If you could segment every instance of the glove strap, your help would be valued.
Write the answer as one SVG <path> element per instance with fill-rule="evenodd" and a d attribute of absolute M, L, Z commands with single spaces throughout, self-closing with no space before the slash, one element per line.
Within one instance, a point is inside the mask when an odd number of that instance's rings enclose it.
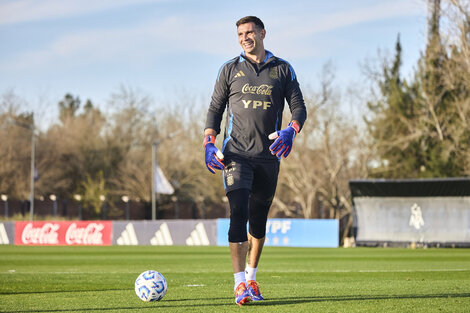
<path fill-rule="evenodd" d="M 209 143 L 215 144 L 213 143 L 215 143 L 215 136 L 211 135 L 208 135 L 204 137 L 203 145 L 204 147 Z"/>
<path fill-rule="evenodd" d="M 296 134 L 298 134 L 300 130 L 300 126 L 297 122 L 293 121 L 289 123 L 288 126 L 293 127 L 296 132 Z"/>

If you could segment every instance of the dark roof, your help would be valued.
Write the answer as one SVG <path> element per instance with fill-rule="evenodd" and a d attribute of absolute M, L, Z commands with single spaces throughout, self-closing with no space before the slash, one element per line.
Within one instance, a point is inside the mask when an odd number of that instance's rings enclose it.
<path fill-rule="evenodd" d="M 470 178 L 438 178 L 434 179 L 399 179 L 395 180 L 381 179 L 372 179 L 350 180 L 349 184 L 351 191 L 352 197 L 457 197 L 470 196 Z"/>

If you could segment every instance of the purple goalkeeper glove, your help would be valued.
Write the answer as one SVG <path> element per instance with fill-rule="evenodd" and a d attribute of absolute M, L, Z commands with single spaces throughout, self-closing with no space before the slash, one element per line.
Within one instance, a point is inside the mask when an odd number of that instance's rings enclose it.
<path fill-rule="evenodd" d="M 296 135 L 300 130 L 300 126 L 295 122 L 290 122 L 286 128 L 275 132 L 270 134 L 268 137 L 270 140 L 276 139 L 272 145 L 269 148 L 272 154 L 278 157 L 284 156 L 286 159 L 289 154 L 292 148 L 294 139 Z"/>
<path fill-rule="evenodd" d="M 204 139 L 205 156 L 205 160 L 206 166 L 211 173 L 215 174 L 215 170 L 221 170 L 225 168 L 224 164 L 222 163 L 224 158 L 224 157 L 221 151 L 214 145 L 215 141 L 215 137 L 211 135 L 207 135 Z"/>

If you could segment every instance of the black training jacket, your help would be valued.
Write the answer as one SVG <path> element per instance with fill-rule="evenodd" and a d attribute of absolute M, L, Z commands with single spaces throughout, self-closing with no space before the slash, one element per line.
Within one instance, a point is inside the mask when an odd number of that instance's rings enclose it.
<path fill-rule="evenodd" d="M 270 52 L 266 50 L 266 57 L 263 63 L 257 64 L 251 63 L 243 54 L 227 62 L 221 67 L 215 85 L 209 109 L 207 115 L 205 128 L 211 128 L 220 134 L 220 126 L 223 114 L 227 106 L 227 111 L 224 140 L 222 150 L 226 158 L 232 155 L 237 155 L 250 158 L 274 160 L 278 158 L 270 153 L 269 148 L 273 141 L 268 139 L 268 134 L 281 129 L 284 104 L 286 99 L 292 115 L 292 120 L 297 120 L 302 128 L 307 115 L 306 109 L 300 88 L 294 70 L 288 62 L 275 56 Z"/>

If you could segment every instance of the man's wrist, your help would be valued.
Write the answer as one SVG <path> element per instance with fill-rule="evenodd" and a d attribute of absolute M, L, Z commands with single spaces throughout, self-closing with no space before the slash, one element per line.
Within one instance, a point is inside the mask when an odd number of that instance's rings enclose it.
<path fill-rule="evenodd" d="M 211 135 L 205 135 L 204 138 L 203 144 L 204 148 L 208 143 L 210 143 L 214 144 L 215 142 L 215 136 Z"/>
<path fill-rule="evenodd" d="M 294 129 L 296 132 L 296 134 L 300 132 L 300 126 L 298 122 L 296 121 L 292 121 L 287 125 L 289 126 L 293 128 L 294 128 Z"/>

